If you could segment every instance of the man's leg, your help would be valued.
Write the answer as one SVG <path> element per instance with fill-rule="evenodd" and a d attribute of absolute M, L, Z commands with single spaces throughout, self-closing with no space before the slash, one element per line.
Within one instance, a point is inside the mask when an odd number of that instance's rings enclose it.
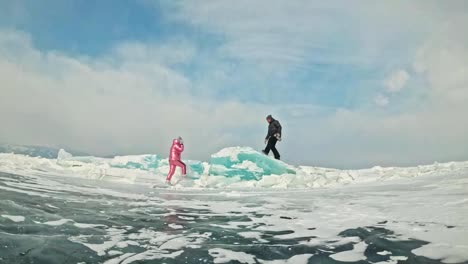
<path fill-rule="evenodd" d="M 275 146 L 273 146 L 272 149 L 271 149 L 274 155 L 275 159 L 280 160 L 280 155 Z"/>
<path fill-rule="evenodd" d="M 265 152 L 264 152 L 267 156 L 269 153 L 269 151 L 275 149 L 275 145 L 277 141 L 277 138 L 275 137 L 270 137 L 267 143 L 267 147 L 265 148 Z M 275 151 L 272 152 L 275 153 Z"/>
<path fill-rule="evenodd" d="M 270 144 L 270 147 L 274 155 L 275 159 L 279 160 L 280 159 L 280 155 L 276 148 L 277 138 L 275 137 L 271 137 L 268 143 Z"/>
<path fill-rule="evenodd" d="M 270 143 L 271 138 L 270 138 L 267 143 L 266 147 L 263 151 L 264 154 L 267 155 L 269 154 L 271 148 Z"/>

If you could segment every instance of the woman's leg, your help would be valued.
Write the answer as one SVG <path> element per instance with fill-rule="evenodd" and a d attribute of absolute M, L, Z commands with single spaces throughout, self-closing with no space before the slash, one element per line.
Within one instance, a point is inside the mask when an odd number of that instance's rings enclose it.
<path fill-rule="evenodd" d="M 179 161 L 174 162 L 174 165 L 181 167 L 182 173 L 184 177 L 186 174 L 186 166 L 184 162 L 183 164 L 183 162 L 179 160 Z"/>
<path fill-rule="evenodd" d="M 170 169 L 168 174 L 166 178 L 166 181 L 170 181 L 174 173 L 175 173 L 176 165 L 171 163 L 170 165 Z"/>

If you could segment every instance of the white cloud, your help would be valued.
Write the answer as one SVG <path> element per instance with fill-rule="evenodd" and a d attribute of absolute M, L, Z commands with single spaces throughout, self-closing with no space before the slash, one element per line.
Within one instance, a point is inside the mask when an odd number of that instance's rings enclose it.
<path fill-rule="evenodd" d="M 374 103 L 375 101 L 376 105 L 381 106 L 383 107 L 388 105 L 389 103 L 389 98 L 385 96 L 381 95 L 379 95 L 374 98 Z"/>
<path fill-rule="evenodd" d="M 225 41 L 215 52 L 217 56 L 239 59 L 249 63 L 253 63 L 266 71 L 274 72 L 280 70 L 290 70 L 296 67 L 308 67 L 304 65 L 308 60 L 318 63 L 326 63 L 333 61 L 340 63 L 348 63 L 363 60 L 358 54 L 346 55 L 342 48 L 330 44 L 334 38 L 341 36 L 342 30 L 341 25 L 344 19 L 349 22 L 353 20 L 348 11 L 352 4 L 344 3 L 337 5 L 321 1 L 295 1 L 291 2 L 263 0 L 253 2 L 244 0 L 238 1 L 234 4 L 230 1 L 212 1 L 208 0 L 202 5 L 189 1 L 172 2 L 174 12 L 176 19 L 187 22 L 195 27 L 204 29 L 208 32 L 222 36 Z M 335 18 L 337 13 L 340 18 L 338 22 Z"/>
<path fill-rule="evenodd" d="M 468 23 L 468 15 L 455 17 L 442 25 L 418 51 L 414 63 L 414 70 L 425 77 L 429 86 L 431 99 L 433 104 L 442 104 L 451 107 L 454 103 L 465 105 L 468 98 L 468 48 L 466 44 L 468 41 L 468 35 L 460 29 L 461 25 Z"/>
<path fill-rule="evenodd" d="M 384 82 L 384 84 L 386 88 L 389 93 L 396 93 L 402 90 L 405 86 L 410 77 L 410 76 L 406 71 L 402 70 L 397 70 L 388 77 Z"/>
<path fill-rule="evenodd" d="M 54 52 L 42 52 L 34 48 L 29 37 L 22 33 L 10 31 L 0 33 L 0 81 L 1 85 L 0 110 L 0 122 L 2 126 L 0 133 L 0 141 L 25 144 L 54 145 L 61 145 L 98 154 L 148 152 L 165 155 L 173 137 L 180 135 L 187 139 L 187 156 L 200 159 L 230 143 L 219 139 L 235 133 L 243 134 L 240 128 L 248 130 L 262 122 L 267 111 L 260 105 L 243 104 L 233 101 L 218 102 L 190 95 L 190 80 L 165 65 L 167 58 L 163 57 L 152 47 L 147 47 L 143 44 L 136 44 L 135 58 L 128 45 L 116 47 L 117 53 L 94 59 L 87 58 L 81 59 Z M 243 135 L 244 144 L 252 144 L 255 136 L 261 137 L 265 131 L 257 129 L 257 134 Z M 141 59 L 147 55 L 151 49 L 151 63 Z"/>
<path fill-rule="evenodd" d="M 317 155 L 318 159 L 329 159 L 333 156 L 344 163 L 357 165 L 361 163 L 361 157 L 365 156 L 370 164 L 381 164 L 394 165 L 395 163 L 405 165 L 439 161 L 464 160 L 468 159 L 468 124 L 465 120 L 468 112 L 468 60 L 468 38 L 463 25 L 468 24 L 468 15 L 450 17 L 441 27 L 436 27 L 433 34 L 427 39 L 415 55 L 414 66 L 417 73 L 414 77 L 423 79 L 422 83 L 425 93 L 413 106 L 390 115 L 383 114 L 378 111 L 342 110 L 316 124 L 321 132 L 326 131 L 327 137 L 320 134 L 309 136 L 319 142 L 325 151 Z"/>
<path fill-rule="evenodd" d="M 295 67 L 309 67 L 312 63 L 325 64 L 368 65 L 381 64 L 383 60 L 395 60 L 393 53 L 396 45 L 415 42 L 420 39 L 421 34 L 426 34 L 455 12 L 461 12 L 457 4 L 443 5 L 437 2 L 396 0 L 388 3 L 376 3 L 372 1 L 331 1 L 309 0 L 286 1 L 276 0 L 260 0 L 256 1 L 242 0 L 234 2 L 227 0 L 208 0 L 201 4 L 191 1 L 172 1 L 168 4 L 173 8 L 166 13 L 169 18 L 189 23 L 196 28 L 221 36 L 224 42 L 217 50 L 219 56 L 236 58 L 274 71 L 281 70 L 290 70 Z M 155 4 L 159 9 L 161 4 Z"/>

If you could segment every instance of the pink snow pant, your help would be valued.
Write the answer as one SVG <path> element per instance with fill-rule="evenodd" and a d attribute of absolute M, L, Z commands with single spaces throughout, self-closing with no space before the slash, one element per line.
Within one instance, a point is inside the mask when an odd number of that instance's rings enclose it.
<path fill-rule="evenodd" d="M 179 160 L 169 161 L 170 167 L 170 169 L 166 179 L 168 181 L 170 181 L 175 172 L 175 170 L 177 166 L 181 168 L 182 169 L 182 173 L 185 177 L 186 173 L 186 164 Z"/>

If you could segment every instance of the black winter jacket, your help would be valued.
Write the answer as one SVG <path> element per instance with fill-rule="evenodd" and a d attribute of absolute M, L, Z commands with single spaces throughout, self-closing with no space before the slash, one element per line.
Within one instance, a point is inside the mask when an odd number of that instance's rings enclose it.
<path fill-rule="evenodd" d="M 279 133 L 281 137 L 281 133 L 282 129 L 280 122 L 278 120 L 272 119 L 270 123 L 269 123 L 267 136 L 266 137 L 265 139 L 268 139 L 273 136 L 277 133 Z"/>

